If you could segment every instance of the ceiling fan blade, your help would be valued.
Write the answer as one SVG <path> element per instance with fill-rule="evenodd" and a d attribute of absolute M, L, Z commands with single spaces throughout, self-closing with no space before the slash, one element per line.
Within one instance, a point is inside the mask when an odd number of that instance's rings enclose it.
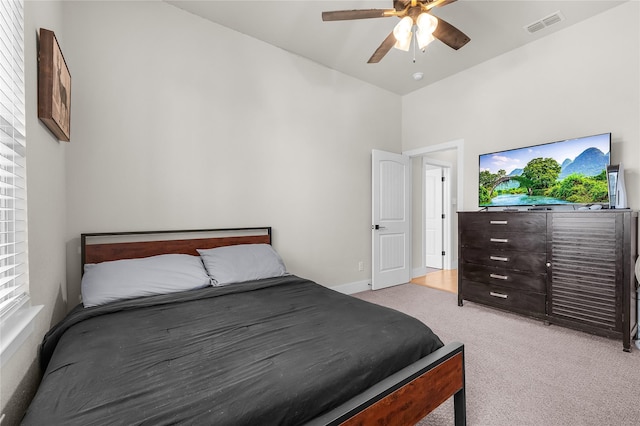
<path fill-rule="evenodd" d="M 360 19 L 379 18 L 391 16 L 389 12 L 393 13 L 397 12 L 395 10 L 381 9 L 363 9 L 359 10 L 328 11 L 322 12 L 322 21 L 330 21 L 351 20 Z"/>
<path fill-rule="evenodd" d="M 458 0 L 432 0 L 434 1 L 430 2 L 434 4 L 432 5 L 429 3 L 426 4 L 426 5 L 429 9 L 435 7 L 442 7 L 454 2 Z"/>
<path fill-rule="evenodd" d="M 378 63 L 389 51 L 393 47 L 396 41 L 392 31 L 381 44 L 373 54 L 368 61 L 368 63 Z"/>
<path fill-rule="evenodd" d="M 422 3 L 424 7 L 428 10 L 434 7 L 441 7 L 456 1 L 458 0 L 417 0 L 416 4 Z M 412 4 L 412 0 L 394 0 L 394 7 L 397 11 L 401 11 Z"/>
<path fill-rule="evenodd" d="M 445 21 L 438 17 L 438 24 L 435 31 L 433 32 L 433 36 L 441 41 L 453 49 L 458 50 L 470 41 L 469 37 L 461 31 L 452 25 Z"/>

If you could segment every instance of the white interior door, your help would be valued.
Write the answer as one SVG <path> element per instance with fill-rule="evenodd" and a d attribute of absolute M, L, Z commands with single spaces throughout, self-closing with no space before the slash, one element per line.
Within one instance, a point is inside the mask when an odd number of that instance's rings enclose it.
<path fill-rule="evenodd" d="M 443 253 L 444 249 L 443 244 L 443 171 L 441 167 L 435 166 L 425 165 L 424 189 L 425 191 L 425 257 L 426 255 L 425 266 L 429 268 L 443 269 Z"/>
<path fill-rule="evenodd" d="M 373 248 L 372 261 L 372 289 L 379 289 L 409 282 L 411 277 L 411 162 L 408 156 L 376 150 L 372 150 L 372 244 Z"/>

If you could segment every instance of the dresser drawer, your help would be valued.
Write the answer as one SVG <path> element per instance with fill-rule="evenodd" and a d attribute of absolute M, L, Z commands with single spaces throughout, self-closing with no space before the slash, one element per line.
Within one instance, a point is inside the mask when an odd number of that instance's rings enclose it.
<path fill-rule="evenodd" d="M 463 279 L 491 285 L 497 285 L 523 291 L 546 293 L 546 287 L 547 273 L 534 273 L 526 271 L 517 271 L 504 268 L 499 268 L 488 266 L 472 264 L 465 264 L 461 272 L 459 271 Z"/>
<path fill-rule="evenodd" d="M 546 311 L 546 298 L 545 294 L 520 291 L 505 287 L 461 280 L 461 284 L 460 293 L 463 299 L 468 300 L 503 308 L 508 310 L 517 311 L 537 316 L 544 316 Z"/>
<path fill-rule="evenodd" d="M 503 268 L 515 270 L 542 273 L 546 273 L 546 253 L 542 252 L 514 251 L 493 250 L 493 251 L 482 248 L 462 247 L 460 256 L 463 263 L 470 263 L 489 266 L 499 268 Z"/>
<path fill-rule="evenodd" d="M 459 225 L 461 229 L 466 230 L 489 232 L 494 231 L 544 233 L 546 232 L 546 213 L 528 212 L 519 213 L 513 212 L 488 212 L 476 213 L 459 213 Z"/>
<path fill-rule="evenodd" d="M 460 246 L 475 248 L 491 251 L 498 250 L 536 252 L 546 253 L 546 233 L 518 233 L 493 230 L 480 232 L 471 230 L 463 230 L 460 234 Z"/>

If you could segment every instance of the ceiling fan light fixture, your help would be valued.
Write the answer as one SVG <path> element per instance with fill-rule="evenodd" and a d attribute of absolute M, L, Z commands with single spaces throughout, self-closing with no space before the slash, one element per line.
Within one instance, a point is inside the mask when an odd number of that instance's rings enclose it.
<path fill-rule="evenodd" d="M 419 31 L 431 34 L 436 30 L 438 23 L 438 19 L 434 16 L 428 13 L 424 12 L 417 17 L 416 24 L 418 27 Z"/>
<path fill-rule="evenodd" d="M 418 48 L 422 50 L 430 44 L 436 38 L 432 35 L 438 26 L 438 18 L 428 13 L 424 12 L 417 17 L 416 22 L 416 26 L 419 28 L 416 32 L 416 41 L 418 44 Z"/>
<path fill-rule="evenodd" d="M 424 49 L 429 44 L 435 40 L 433 33 L 437 27 L 438 23 L 437 18 L 432 15 L 428 13 L 421 13 L 418 17 L 416 21 L 417 30 L 416 33 L 416 40 L 420 49 Z"/>
<path fill-rule="evenodd" d="M 416 33 L 416 38 L 419 49 L 425 49 L 429 44 L 435 40 L 435 37 L 430 33 L 425 33 L 418 30 Z"/>
<path fill-rule="evenodd" d="M 394 47 L 400 50 L 407 51 L 409 50 L 413 33 L 412 32 L 413 24 L 413 20 L 410 16 L 406 16 L 400 20 L 400 22 L 394 27 L 393 34 L 396 40 Z"/>
<path fill-rule="evenodd" d="M 392 9 L 369 9 L 322 11 L 322 21 L 338 21 L 377 18 L 394 17 L 401 18 L 393 30 L 382 42 L 370 57 L 367 63 L 374 64 L 380 62 L 393 47 L 406 51 L 410 50 L 412 39 L 415 35 L 413 63 L 416 62 L 415 53 L 419 44 L 421 50 L 425 50 L 426 47 L 433 39 L 426 34 L 433 35 L 435 30 L 439 31 L 435 36 L 440 41 L 454 50 L 458 50 L 469 42 L 470 38 L 457 28 L 445 21 L 438 18 L 429 12 L 434 8 L 440 8 L 456 1 L 457 0 L 394 0 Z"/>

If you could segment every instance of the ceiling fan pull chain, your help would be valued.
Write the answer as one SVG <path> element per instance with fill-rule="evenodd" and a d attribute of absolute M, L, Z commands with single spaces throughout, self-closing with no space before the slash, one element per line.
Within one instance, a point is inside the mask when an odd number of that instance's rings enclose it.
<path fill-rule="evenodd" d="M 413 37 L 414 38 L 413 43 L 413 63 L 416 63 L 416 49 L 417 39 L 416 32 L 414 32 Z"/>

